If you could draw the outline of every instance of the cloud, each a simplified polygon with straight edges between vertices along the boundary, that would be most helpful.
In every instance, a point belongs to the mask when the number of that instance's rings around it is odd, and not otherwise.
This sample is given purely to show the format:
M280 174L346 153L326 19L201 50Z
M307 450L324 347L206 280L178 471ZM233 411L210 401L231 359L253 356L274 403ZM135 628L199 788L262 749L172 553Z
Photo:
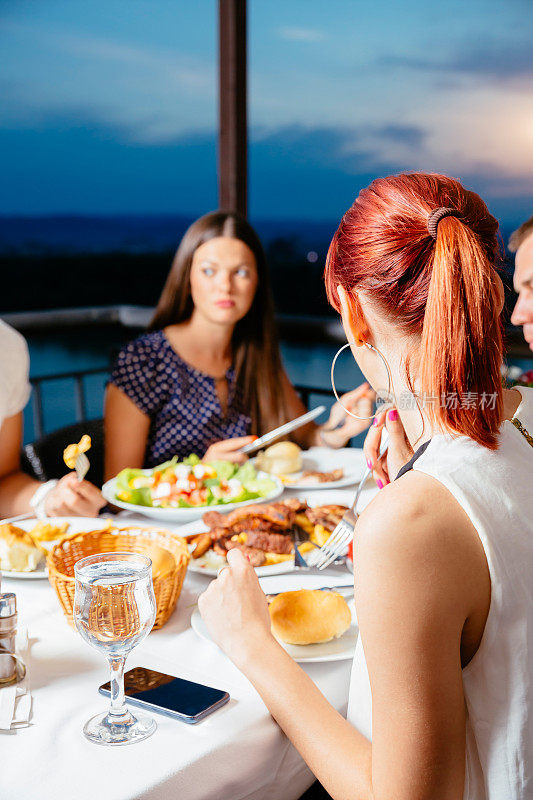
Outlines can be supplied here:
M435 73L453 74L478 77L482 79L504 81L533 78L533 49L530 42L504 42L500 39L487 39L482 46L467 42L445 59L424 58L405 55L389 55L380 57L377 62L384 66L401 67Z
M122 139L122 131L87 117L80 119L60 116L49 119L40 129L0 129L0 150L11 153L3 176L5 184L12 187L0 204L0 213L90 213L104 214L173 212L197 215L216 207L216 131L192 128L164 143L141 143ZM440 171L457 176L467 187L479 192L496 214L516 222L530 214L533 201L532 182L486 159L455 160L438 154L428 132L391 123L381 126L356 128L291 126L251 131L249 159L250 213L254 218L336 220L353 201L360 189L379 176L410 170Z
M295 27L284 27L278 30L280 38L291 41L295 41L313 43L321 41L325 38L323 32L315 29Z
M391 123L383 125L340 126L314 126L294 125L278 127L274 129L256 128L251 132L251 142L265 152L276 153L296 164L314 164L343 171L348 175L362 170L365 174L371 169L416 159L426 139L426 131L420 127Z
M384 140L390 139L393 142L401 144L418 149L423 145L426 138L426 131L420 127L412 125L388 124L373 130Z
M121 130L122 138L142 142L162 143L191 128L192 119L200 127L214 124L216 119L216 84L215 63L161 47L140 46L108 37L101 37L4 20L0 24L0 33L5 34L13 50L0 84L3 114L0 128L18 123L23 127L43 124L48 117L91 118L101 125ZM21 63L16 55L17 49L32 55Z

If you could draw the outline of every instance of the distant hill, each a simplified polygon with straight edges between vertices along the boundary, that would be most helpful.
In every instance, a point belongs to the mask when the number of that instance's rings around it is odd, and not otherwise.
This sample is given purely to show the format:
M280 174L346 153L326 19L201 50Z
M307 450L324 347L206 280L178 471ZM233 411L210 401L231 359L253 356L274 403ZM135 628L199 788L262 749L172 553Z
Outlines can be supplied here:
M193 222L195 218L179 215L158 215L134 216L130 215L100 216L55 215L34 217L28 216L0 216L0 254L44 255L49 254L118 252L129 253L155 253L175 250L187 227ZM250 220L265 243L279 237L297 238L303 248L321 245L326 246L335 231L336 221L319 222L302 220Z
M0 269L2 277L0 312L117 304L152 305L156 303L170 266L173 254L183 234L194 219L180 215L114 216L79 216L58 215L41 217L0 216ZM332 313L326 300L322 276L328 246L338 221L280 220L251 220L263 241L271 273L277 311L288 314L327 315ZM515 226L501 231L505 242ZM507 283L511 305L510 274L508 269Z

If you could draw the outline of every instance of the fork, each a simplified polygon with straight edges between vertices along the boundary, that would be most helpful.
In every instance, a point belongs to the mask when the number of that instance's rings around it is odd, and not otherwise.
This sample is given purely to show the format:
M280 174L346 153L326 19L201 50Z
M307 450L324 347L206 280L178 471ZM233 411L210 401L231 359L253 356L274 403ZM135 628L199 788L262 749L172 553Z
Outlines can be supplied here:
M301 543L301 537L299 532L297 526L294 526L294 540L293 544L294 550L294 569L308 569L309 565L305 559L301 554L299 550L299 546Z
M313 565L321 571L325 568L341 554L348 543L353 536L355 526L358 516L356 508L362 490L371 472L371 468L367 467L358 486L352 506L344 515L320 550ZM381 439L380 452L380 457L387 450L389 435L385 428L384 428Z
M75 469L77 476L78 482L82 482L90 467L90 463L88 458L85 453L79 453L76 459L75 465Z

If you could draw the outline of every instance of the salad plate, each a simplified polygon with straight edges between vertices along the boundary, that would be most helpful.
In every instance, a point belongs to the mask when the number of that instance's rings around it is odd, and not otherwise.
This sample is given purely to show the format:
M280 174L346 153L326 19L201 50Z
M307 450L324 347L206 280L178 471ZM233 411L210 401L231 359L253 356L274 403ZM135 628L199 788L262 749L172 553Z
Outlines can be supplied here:
M114 478L106 482L102 488L103 497L114 505L129 511L138 513L162 523L184 523L198 519L208 510L228 511L253 503L270 501L282 494L284 487L279 479L266 473L257 471L250 461L241 466L225 461L202 462L194 455L180 462L177 458L151 469L125 469Z

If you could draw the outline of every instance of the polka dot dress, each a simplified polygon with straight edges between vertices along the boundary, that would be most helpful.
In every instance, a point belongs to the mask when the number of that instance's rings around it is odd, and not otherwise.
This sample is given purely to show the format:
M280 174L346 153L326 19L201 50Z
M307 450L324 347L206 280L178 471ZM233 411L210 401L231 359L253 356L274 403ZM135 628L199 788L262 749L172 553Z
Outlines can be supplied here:
M124 392L140 410L149 416L151 421L145 457L145 467L152 467L175 456L183 458L194 452L201 457L212 443L220 440L247 435L250 431L251 421L244 411L240 392L235 385L234 371L231 367L226 374L228 385L227 414L223 413L216 390L214 378L197 370L182 360L171 346L163 331L158 331L143 335L126 345L119 354L111 374L111 382Z

